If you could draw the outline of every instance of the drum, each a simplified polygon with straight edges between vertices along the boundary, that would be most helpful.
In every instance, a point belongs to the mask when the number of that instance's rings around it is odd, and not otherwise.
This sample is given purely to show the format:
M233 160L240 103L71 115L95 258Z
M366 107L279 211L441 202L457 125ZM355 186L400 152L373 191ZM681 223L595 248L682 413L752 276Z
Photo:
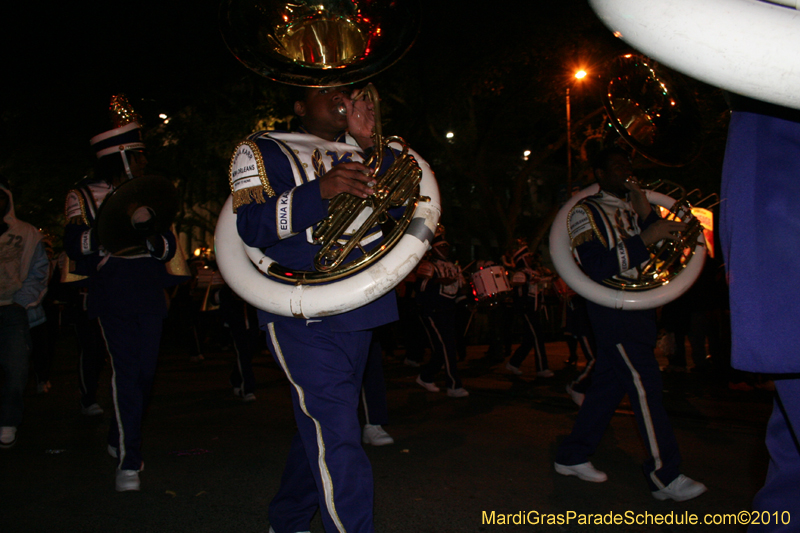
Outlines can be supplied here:
M471 275L471 279L473 287L473 292L479 304L492 305L499 302L502 297L511 289L504 267L500 266L491 266L479 270Z

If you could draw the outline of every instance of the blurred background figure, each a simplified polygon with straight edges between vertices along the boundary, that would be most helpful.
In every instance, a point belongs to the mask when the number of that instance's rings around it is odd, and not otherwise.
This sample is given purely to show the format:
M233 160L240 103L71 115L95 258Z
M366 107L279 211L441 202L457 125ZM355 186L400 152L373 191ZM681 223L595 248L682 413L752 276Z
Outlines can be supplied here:
M255 391L256 383L253 368L253 358L260 352L261 342L256 309L237 295L225 284L219 291L220 308L225 325L230 333L232 339L235 357L233 368L230 375L230 383L233 389L233 394L248 403L256 400Z
M48 260L48 269L46 283L47 287L38 303L28 308L28 316L32 342L31 357L31 362L37 393L46 393L52 388L49 380L51 367L60 325L60 311L56 300L58 293L58 279L52 279L57 266L57 262L53 255L53 250L50 236L44 235L42 241Z
M522 374L520 366L533 348L536 362L536 372L538 377L549 378L555 375L550 369L547 358L543 328L540 319L540 312L544 304L544 292L543 287L551 281L553 276L534 261L534 256L529 250L527 244L521 243L520 248L513 254L512 261L516 270L511 277L511 284L514 289L514 311L522 320L522 342L506 364L506 368L517 376Z
M389 422L386 389L382 360L383 352L381 342L373 335L365 370L361 392L361 402L364 408L365 422L362 432L362 443L376 446L381 446L393 444L394 440L382 426Z
M13 197L6 179L0 175L0 211L2 218L0 225L0 304L0 364L3 374L0 384L0 448L8 448L14 445L17 439L17 430L23 419L23 393L28 377L31 342L29 323L29 310L41 309L41 301L46 291L50 266L40 232L33 226L16 218ZM44 320L43 312L32 311L35 321Z
M417 268L418 286L417 299L425 328L433 347L430 361L422 367L416 382L430 392L436 392L440 390L434 383L435 378L441 369L445 368L445 378L448 397L466 397L469 393L462 385L457 366L458 360L458 346L456 326L456 302L462 280L459 268L449 260L450 246L444 237L444 230L442 226L434 238L428 260L423 260Z

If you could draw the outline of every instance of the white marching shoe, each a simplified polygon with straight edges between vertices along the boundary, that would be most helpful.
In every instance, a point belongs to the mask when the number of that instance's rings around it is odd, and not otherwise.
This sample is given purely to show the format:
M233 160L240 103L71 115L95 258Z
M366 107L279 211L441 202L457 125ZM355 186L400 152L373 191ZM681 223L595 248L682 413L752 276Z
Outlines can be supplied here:
M664 488L657 491L653 491L652 494L656 499L663 501L669 499L679 502L685 501L696 497L707 491L707 487L703 484L693 480L682 474L680 474L677 478Z
M416 379L416 383L430 392L438 392L441 390L433 383L429 383L422 380L420 376L419 375Z
M555 469L556 472L562 475L569 476L576 476L581 480L598 483L607 481L607 474L594 468L590 461L582 464L572 465L563 465L558 463L554 463Z
M374 425L366 424L363 429L362 434L362 442L365 444L369 444L375 446L381 446L393 444L395 440L379 425Z
M133 470L117 470L116 477L116 491L120 492L129 491L139 491L140 489L139 471Z

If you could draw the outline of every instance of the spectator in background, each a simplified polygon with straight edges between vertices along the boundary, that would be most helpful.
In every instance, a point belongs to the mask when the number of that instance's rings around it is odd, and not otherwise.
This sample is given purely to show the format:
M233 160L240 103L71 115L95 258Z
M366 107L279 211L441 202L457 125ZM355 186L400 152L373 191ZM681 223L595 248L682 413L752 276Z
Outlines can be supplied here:
M40 232L33 226L16 218L12 194L5 178L0 177L0 212L3 216L0 225L0 366L3 372L3 380L0 384L0 448L8 448L14 445L17 439L17 430L23 419L23 393L28 377L31 342L29 327L28 310L38 308L46 291L49 268L49 263Z

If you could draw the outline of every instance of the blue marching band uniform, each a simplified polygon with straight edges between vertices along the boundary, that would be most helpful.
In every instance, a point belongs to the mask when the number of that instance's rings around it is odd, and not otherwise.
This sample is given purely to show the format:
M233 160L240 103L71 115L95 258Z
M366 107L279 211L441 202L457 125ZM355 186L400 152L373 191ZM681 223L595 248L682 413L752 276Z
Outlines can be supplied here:
M417 292L416 299L423 324L428 336L432 351L429 362L421 367L417 382L429 391L436 392L440 390L433 383L438 372L444 367L447 392L448 396L461 397L468 396L468 392L463 388L457 367L458 359L458 343L456 321L456 315L463 279L459 268L447 259L447 253L441 250L449 250L449 245L441 235L434 238L429 259L420 263L417 269Z
M729 282L732 343L731 363L734 368L751 372L772 374L776 390L773 411L767 427L766 443L770 458L766 482L753 500L753 510L766 511L774 517L772 521L750 526L749 531L797 531L795 519L800 513L800 376L800 329L797 324L800 279L795 275L800 221L796 206L800 191L800 111L782 108L730 94L732 109L723 169L720 231ZM783 513L788 513L793 523L786 523Z
M371 467L361 443L361 430L357 412L359 395L374 328L398 319L394 291L366 305L338 315L315 319L286 317L262 310L258 310L259 324L266 332L271 352L289 380L298 432L293 440L279 491L270 504L269 516L272 529L278 533L308 531L313 516L319 508L326 531L372 532L373 483ZM294 269L313 271L313 257L319 249L311 237L314 226L328 215L328 200L321 198L318 178L340 162L363 161L364 156L353 139L344 133L333 142L305 133L258 132L250 136L236 148L232 159L230 179L239 234L247 245L260 248L281 265ZM377 226L361 242L367 248L381 236ZM393 159L388 152L384 159L384 167L388 167Z
M154 379L163 323L167 310L164 288L182 279L170 275L165 265L176 253L176 240L173 232L166 232L158 238L142 239L147 249L141 254L125 257L113 256L100 246L94 226L98 211L105 200L115 189L112 184L99 180L86 183L68 193L65 207L67 222L64 234L64 247L70 259L70 275L84 276L80 282L87 288L87 312L89 319L98 319L102 336L112 367L112 396L115 414L108 436L108 452L118 459L117 490L138 490L138 473L143 467L141 448L142 439L141 424ZM127 179L134 179L125 152L143 150L138 122L131 123L92 138L98 157L123 157Z
M533 254L529 252L528 247L523 245L514 255L513 259L516 272L512 275L511 284L513 288L514 310L523 320L522 341L509 360L507 368L516 374L522 374L520 367L532 349L534 350L537 374L542 377L552 377L553 373L549 368L545 344L545 339L541 334L543 330L539 315L543 302L544 296L541 290L541 283L551 281L552 276L543 275L539 270L533 268Z
M81 396L81 412L89 416L103 414L103 410L97 401L97 391L100 377L107 355L99 324L96 317L89 318L87 305L88 289L85 276L77 276L74 272L74 259L71 273L69 263L62 273L62 281L68 282L72 315L72 320L79 346L79 358L78 373ZM93 226L100 205L113 188L104 181L86 179L81 181L68 195L68 207L65 209L68 223L72 217L80 225ZM85 228L77 233L82 234Z
M642 466L652 492L663 489L679 476L680 455L677 442L662 402L662 381L659 367L654 355L657 330L655 310L620 310L604 307L589 301L587 307L597 345L597 354L593 378L571 434L562 442L557 451L556 463L567 466L584 464L595 451L621 400L628 395L648 456ZM636 278L638 265L649 259L649 252L638 234L658 219L654 209L646 220L639 220L630 203L606 192L601 192L578 203L569 214L568 226L573 248L577 251L583 269L596 283L613 277Z

